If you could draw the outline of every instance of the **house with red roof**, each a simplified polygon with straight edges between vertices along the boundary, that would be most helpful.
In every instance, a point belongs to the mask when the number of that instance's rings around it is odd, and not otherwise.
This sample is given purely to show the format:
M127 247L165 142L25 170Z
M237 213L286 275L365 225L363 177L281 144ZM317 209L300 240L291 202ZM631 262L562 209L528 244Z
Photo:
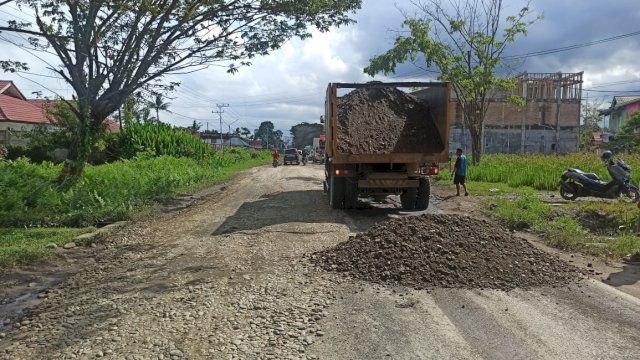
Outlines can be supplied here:
M55 120L50 114L56 104L55 101L44 99L27 99L20 91L12 81L0 80L0 145L27 145L27 140L22 138L21 133L29 131L38 125L55 126ZM104 122L109 132L117 132L121 130L118 122L107 119Z
M26 145L26 140L21 138L21 133L28 131L37 125L54 126L51 118L48 114L48 111L54 103L53 101L41 99L27 99L15 85L12 81L0 80L0 145Z

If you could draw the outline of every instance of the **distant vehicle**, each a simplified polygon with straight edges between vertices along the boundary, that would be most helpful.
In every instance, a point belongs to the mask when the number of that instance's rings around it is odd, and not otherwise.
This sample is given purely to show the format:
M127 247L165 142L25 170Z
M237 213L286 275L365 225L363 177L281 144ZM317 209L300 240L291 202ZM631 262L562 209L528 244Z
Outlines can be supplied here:
M301 156L299 152L296 148L290 148L285 150L283 164L285 165L290 164L294 164L299 165L300 163L300 158Z
M322 163L324 163L325 145L326 140L324 135L322 135L318 138L314 138L312 147L313 151L313 162Z

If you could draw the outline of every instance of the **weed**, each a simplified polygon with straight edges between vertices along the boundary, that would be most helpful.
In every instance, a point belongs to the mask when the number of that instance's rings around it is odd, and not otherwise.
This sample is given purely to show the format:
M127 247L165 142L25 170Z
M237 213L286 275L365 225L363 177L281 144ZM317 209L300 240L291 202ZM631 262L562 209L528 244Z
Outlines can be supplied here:
M61 245L70 241L75 237L81 234L93 230L90 228L74 229L64 228L48 228L14 229L0 228L0 268L7 268L17 265L29 263L34 261L53 256L55 251L46 245L52 244Z

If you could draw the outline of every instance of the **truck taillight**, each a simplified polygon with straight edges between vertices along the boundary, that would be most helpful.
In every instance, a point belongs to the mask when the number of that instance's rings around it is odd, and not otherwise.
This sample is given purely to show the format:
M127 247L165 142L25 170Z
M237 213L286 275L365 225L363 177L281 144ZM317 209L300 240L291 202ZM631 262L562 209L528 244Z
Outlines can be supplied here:
M337 169L336 168L335 173L337 176L343 175L346 175L350 173L350 171L348 170Z
M421 170L421 174L424 175L438 175L439 173L439 168L436 166L432 166L430 167L422 167Z

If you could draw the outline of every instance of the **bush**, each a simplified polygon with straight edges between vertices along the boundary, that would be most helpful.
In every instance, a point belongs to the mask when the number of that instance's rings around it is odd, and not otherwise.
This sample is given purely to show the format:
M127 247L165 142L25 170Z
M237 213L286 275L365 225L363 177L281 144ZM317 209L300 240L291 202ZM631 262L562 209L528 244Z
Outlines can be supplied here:
M269 160L269 153L241 150L215 154L207 160L199 161L187 158L177 158L168 156L156 157L142 156L138 158L97 166L88 165L82 179L68 190L63 192L56 187L56 181L62 166L46 162L39 164L33 164L24 159L0 162L0 191L3 195L3 201L0 201L0 227L89 226L105 221L115 221L129 218L135 211L156 201L173 196L179 192L208 185L221 180L236 171L253 166L267 164ZM251 154L258 154L258 158L253 159Z
M153 123L130 123L119 133L114 134L108 138L106 151L110 159L114 160L123 159L132 159L142 152L152 155L159 156L187 157L197 160L203 160L212 157L214 152L211 147L189 133L181 129L173 128L167 124L155 122Z

